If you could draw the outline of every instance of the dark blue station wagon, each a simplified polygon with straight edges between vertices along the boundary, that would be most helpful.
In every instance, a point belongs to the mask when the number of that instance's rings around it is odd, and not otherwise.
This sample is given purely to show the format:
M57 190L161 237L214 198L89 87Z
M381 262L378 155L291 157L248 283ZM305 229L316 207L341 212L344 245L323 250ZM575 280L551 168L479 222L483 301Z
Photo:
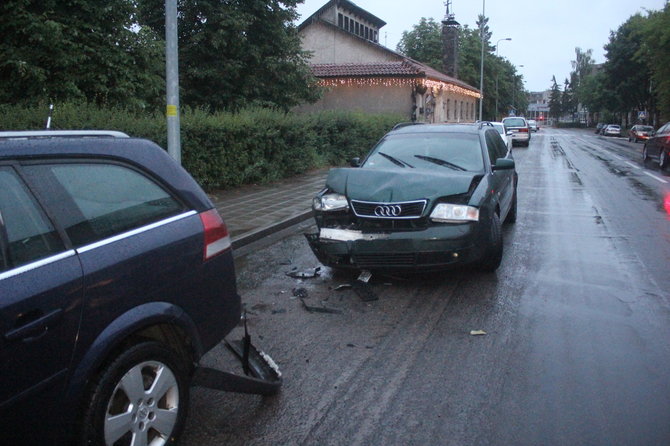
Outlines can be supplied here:
M175 441L184 423L189 393L189 378L199 358L233 329L240 321L240 298L237 292L230 237L222 219L198 184L157 145L149 141L124 137L77 136L0 138L0 444L169 444Z

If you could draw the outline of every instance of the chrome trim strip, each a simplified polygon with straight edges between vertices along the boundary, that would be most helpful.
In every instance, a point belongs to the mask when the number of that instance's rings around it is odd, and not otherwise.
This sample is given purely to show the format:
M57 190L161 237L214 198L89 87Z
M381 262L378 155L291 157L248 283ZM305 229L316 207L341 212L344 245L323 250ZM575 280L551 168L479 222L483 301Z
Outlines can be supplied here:
M24 273L41 267L76 255L76 250L69 250L59 254L48 257L25 265L0 273L0 280L3 280L7 278L22 274Z
M166 219L123 233L117 235L76 249L77 253L81 254L126 238L129 238L133 236L171 223L197 214L197 211L192 210L185 213Z
M354 213L358 217L366 218L387 219L416 219L421 217L426 208L428 200L426 199L420 199L422 200L417 200L397 202L373 202L357 200L351 200L351 207ZM356 209L355 203L365 204L366 205L389 206L409 204L416 204L420 203L423 205L421 210L418 215L407 216L399 217L394 216L388 217L379 216L375 215L367 215L359 214Z

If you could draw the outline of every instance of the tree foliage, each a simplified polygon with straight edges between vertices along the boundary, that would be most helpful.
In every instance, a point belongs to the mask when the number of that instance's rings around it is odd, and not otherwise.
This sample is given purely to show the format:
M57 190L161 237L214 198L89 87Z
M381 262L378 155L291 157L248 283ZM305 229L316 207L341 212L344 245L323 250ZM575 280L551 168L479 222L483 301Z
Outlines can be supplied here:
M551 117L557 119L561 116L563 109L562 98L562 94L560 88L557 83L555 76L552 76L552 84L549 102L549 113Z
M476 28L470 28L467 24L459 28L459 45L458 78L471 85L481 89L480 80L482 33L484 38L484 86L483 119L494 120L506 115L512 109L524 111L528 104L526 93L523 87L523 76L517 73L515 66L506 59L495 55L495 47L490 44L491 32L488 26L488 18L479 15ZM442 64L444 50L441 33L441 25L433 19L422 18L412 30L404 32L396 50L406 56L428 65L440 71L444 70Z
M299 36L293 22L298 17L295 8L299 0L178 0L178 10L180 86L182 90L182 102L194 106L206 106L214 110L234 110L253 105L266 105L287 109L302 102L316 100L318 96L314 79L311 75L307 64L308 54L301 49ZM140 23L147 25L164 36L164 15L163 0L137 0L140 7Z
M156 102L163 89L163 48L155 34L149 29L134 26L135 9L133 0L4 0L0 5L0 103L34 103L42 101L69 100L91 101L100 104L122 104L142 107Z

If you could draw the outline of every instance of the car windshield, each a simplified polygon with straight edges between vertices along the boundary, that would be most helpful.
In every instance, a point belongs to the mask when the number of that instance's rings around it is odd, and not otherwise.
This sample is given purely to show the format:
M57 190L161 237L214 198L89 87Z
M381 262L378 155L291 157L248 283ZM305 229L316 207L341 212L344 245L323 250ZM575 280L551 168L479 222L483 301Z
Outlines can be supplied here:
M377 169L393 167L400 168L445 169L459 171L481 171L483 167L483 158L478 134L456 133L415 133L390 135L383 139L363 164L365 168Z
M527 125L526 124L523 118L508 118L503 121L503 122L505 126L510 127L524 127Z
M638 128L637 126L637 131L641 131L648 132L653 131L653 127L649 126L639 126Z

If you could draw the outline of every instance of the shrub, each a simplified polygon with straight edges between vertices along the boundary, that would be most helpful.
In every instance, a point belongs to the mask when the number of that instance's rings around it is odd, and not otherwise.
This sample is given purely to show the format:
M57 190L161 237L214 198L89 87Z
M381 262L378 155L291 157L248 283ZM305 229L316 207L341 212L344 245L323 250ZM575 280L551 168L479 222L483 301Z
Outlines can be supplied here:
M251 183L264 183L302 173L315 168L344 165L353 157L362 156L394 125L403 118L396 115L370 115L362 113L332 111L310 114L285 113L281 111L259 108L243 110L237 113L211 113L206 110L185 108L180 115L182 159L183 165L205 189L229 188ZM103 108L85 103L66 103L55 106L51 129L102 129L122 131L132 136L151 139L163 147L167 145L166 119L163 114L155 112L140 113L120 108ZM30 107L0 104L0 130L36 130L44 128L48 111L48 105Z

